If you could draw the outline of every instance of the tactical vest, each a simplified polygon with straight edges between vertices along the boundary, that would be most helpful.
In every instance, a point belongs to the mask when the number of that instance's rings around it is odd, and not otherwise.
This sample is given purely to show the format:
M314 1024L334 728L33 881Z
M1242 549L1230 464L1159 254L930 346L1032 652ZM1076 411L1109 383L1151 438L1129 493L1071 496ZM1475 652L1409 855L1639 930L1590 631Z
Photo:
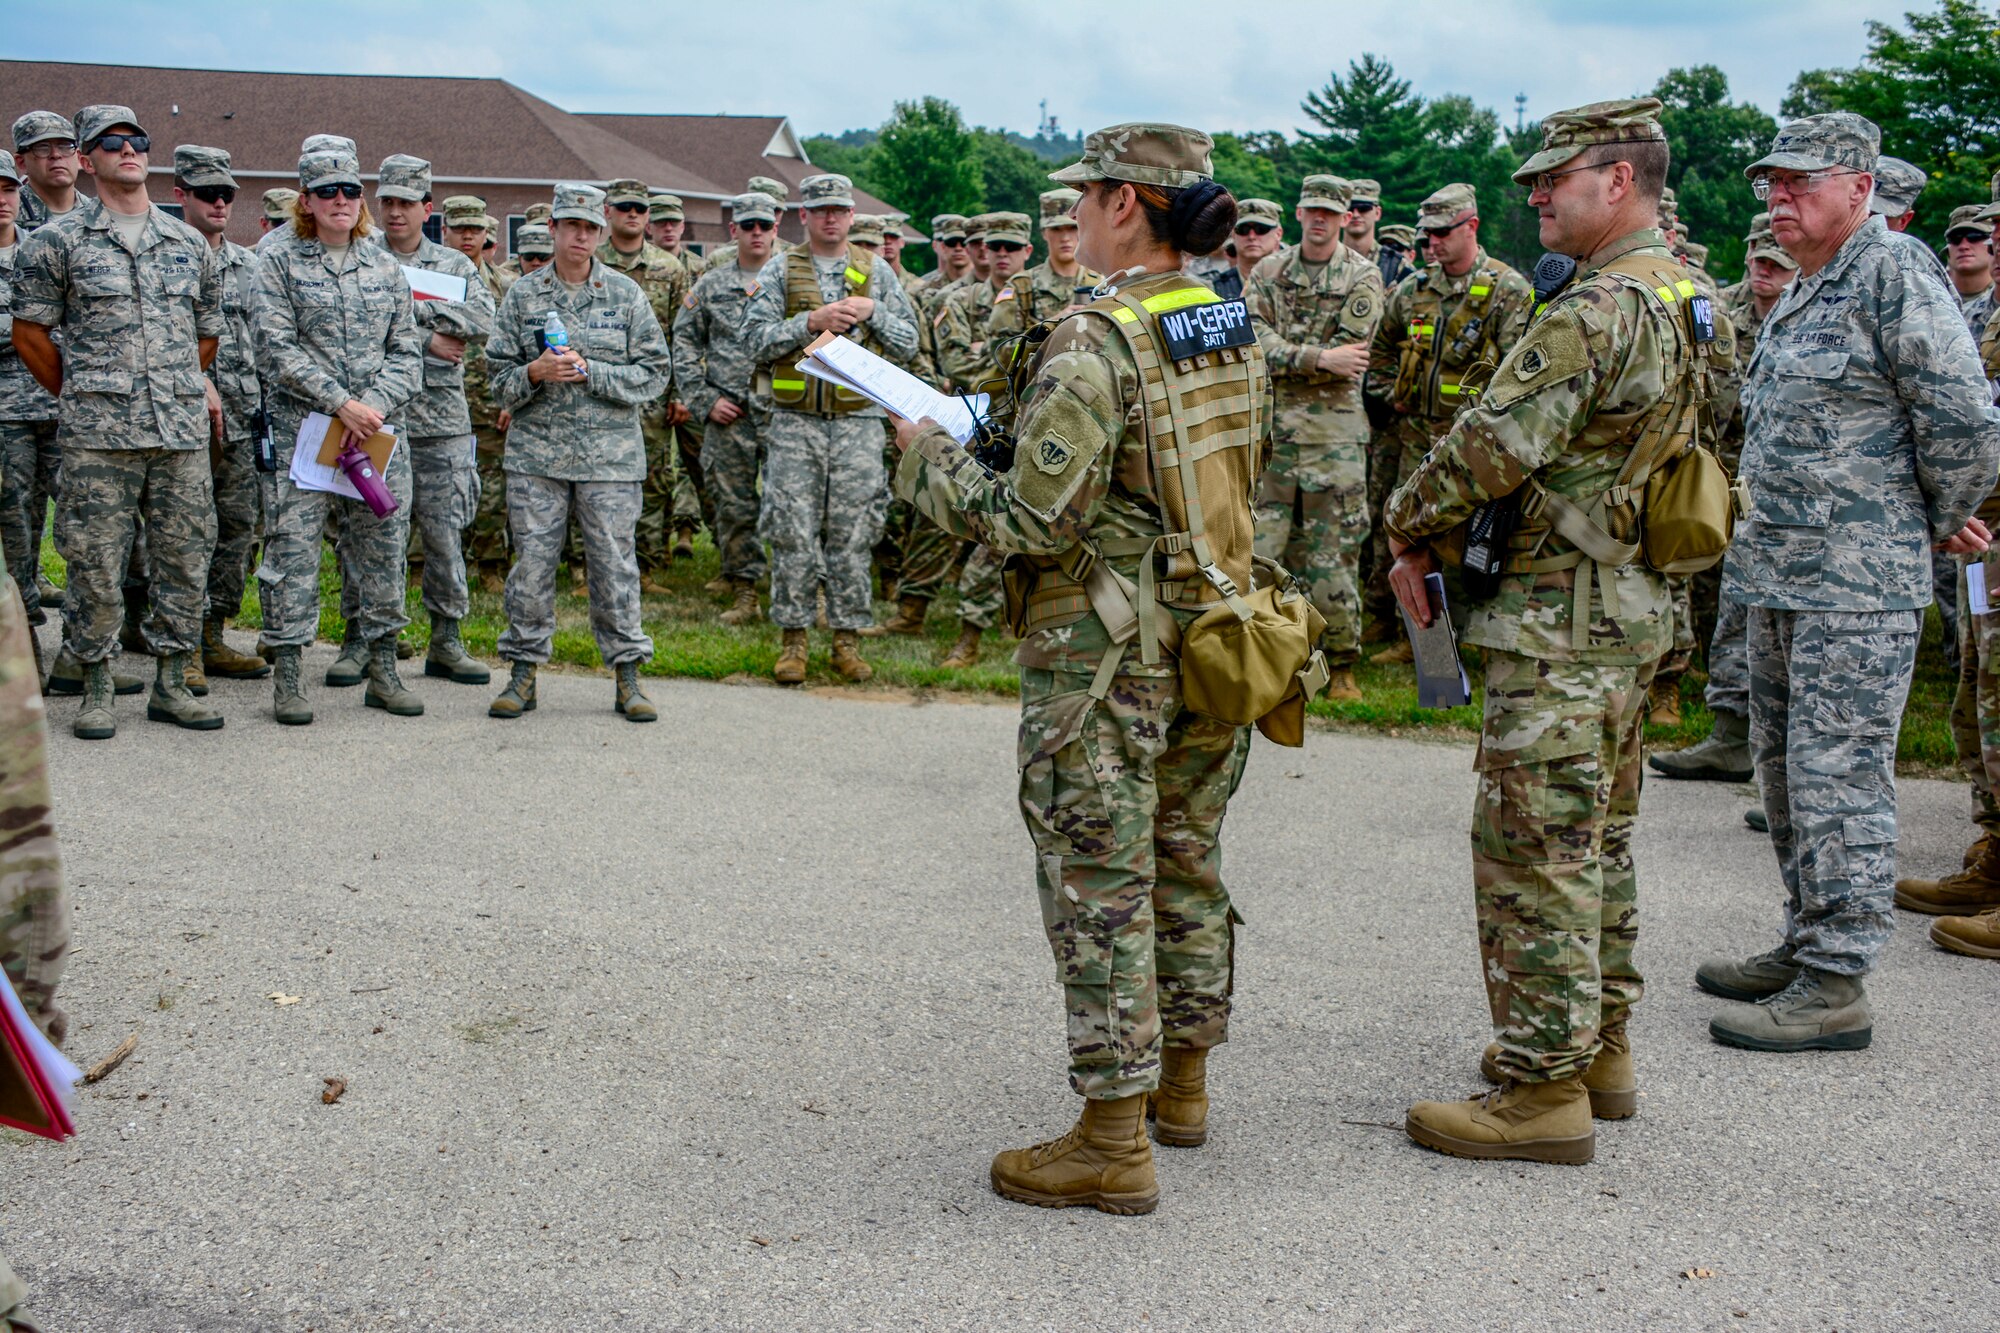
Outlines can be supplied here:
M1696 343L1691 301L1702 294L1684 267L1669 258L1629 252L1595 271L1637 292L1668 314L1667 324L1673 331L1673 367L1666 392L1653 407L1637 413L1597 413L1573 442L1576 448L1607 451L1622 443L1627 446L1625 459L1611 487L1585 504L1548 490L1532 477L1524 488L1519 524L1509 538L1505 572L1512 574L1537 574L1575 568L1571 642L1578 651L1587 650L1592 586L1598 588L1606 617L1620 616L1620 600L1608 571L1627 566L1642 557L1642 522L1648 482L1654 474L1698 447L1712 449L1715 439L1707 346ZM1571 549L1555 555L1542 554L1552 536L1559 536Z
M811 414L832 415L849 413L871 406L871 400L849 389L806 374L793 364L773 363L760 367L756 389L782 408ZM808 246L799 246L784 256L785 318L813 312L823 304L815 262ZM846 295L870 296L874 254L850 242L845 277ZM884 351L870 324L863 322L850 332L862 345L879 354Z
M1143 662L1152 666L1178 647L1179 625L1162 607L1199 613L1226 602L1246 621L1250 613L1243 596L1251 591L1254 526L1251 504L1268 382L1262 350L1255 340L1177 361L1166 359L1165 319L1193 307L1223 301L1206 287L1177 273L1174 284L1144 297L1118 292L1099 298L1077 317L1105 320L1129 349L1139 370L1142 398L1142 422L1153 492L1160 504L1164 531L1157 536L1083 540L1059 556L1016 557L1010 561L1009 613L1016 635L1074 622L1095 609L1114 640L1092 686L1098 698L1108 689L1127 641L1137 633Z
M1390 404L1397 412L1430 414L1427 390L1434 384L1439 406L1451 414L1474 398L1490 379L1504 353L1493 340L1496 332L1491 310L1499 279L1498 271L1487 265L1472 272L1466 293L1450 316L1443 316L1444 296L1433 287L1428 273L1413 285L1410 314L1399 349L1398 373L1390 394Z

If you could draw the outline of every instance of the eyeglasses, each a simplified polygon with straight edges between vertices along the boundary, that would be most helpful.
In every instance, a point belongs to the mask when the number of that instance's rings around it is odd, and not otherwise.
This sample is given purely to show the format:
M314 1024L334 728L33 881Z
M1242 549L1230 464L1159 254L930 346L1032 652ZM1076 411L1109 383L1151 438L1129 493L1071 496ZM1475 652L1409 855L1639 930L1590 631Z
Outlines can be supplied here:
M187 192L196 199L204 203L213 204L218 202L233 203L238 188L231 186L209 185L190 186Z
M1357 213L1365 213L1375 211L1378 205L1375 201L1355 200L1350 203L1350 212Z
M150 149L150 136L138 133L131 134L110 133L99 136L90 142L90 151L122 152L128 144L135 153L147 153Z
M1828 168L1804 172L1768 171L1755 178L1751 183L1752 193L1760 201L1769 199L1773 193L1780 190L1789 197L1797 197L1815 193L1826 180L1834 176L1861 174L1851 169Z
M621 201L610 204L612 210L623 213L636 213L647 212L651 209L649 203L630 201Z
M1556 181L1566 176L1617 165L1616 160L1569 168L1561 171L1541 173L1530 179L1530 193L1548 194L1552 192Z
M1002 241L988 240L985 247L990 251L997 251L1003 253L1012 253L1026 250L1030 247L1026 244L1010 241Z
M949 248L963 248L968 243L964 237L957 237L953 238L940 238L936 240L936 244Z
M1261 236L1271 233L1277 229L1273 224L1257 222L1240 222L1234 229L1234 234L1239 236L1253 234Z
M350 183L339 183L315 186L310 188L308 193L321 200L329 200L339 197L354 201L361 198L363 192L360 184Z
M1427 241L1435 241L1470 223L1473 219L1469 217L1452 224L1442 227L1422 229L1420 233Z
M735 223L739 230L756 233L775 230L776 226L775 222L760 219L739 222Z
M78 150L77 144L70 140L50 140L32 145L25 150L27 154L42 160L75 155Z

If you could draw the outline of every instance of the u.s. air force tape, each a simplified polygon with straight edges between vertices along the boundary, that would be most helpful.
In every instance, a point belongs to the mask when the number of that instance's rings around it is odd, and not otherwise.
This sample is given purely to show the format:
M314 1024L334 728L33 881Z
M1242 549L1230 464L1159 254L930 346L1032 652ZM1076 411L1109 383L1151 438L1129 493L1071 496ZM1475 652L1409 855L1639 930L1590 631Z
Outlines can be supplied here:
M1241 298L1205 303L1163 313L1158 321L1169 359L1176 361L1188 359L1221 349L1246 346L1256 341L1245 302Z

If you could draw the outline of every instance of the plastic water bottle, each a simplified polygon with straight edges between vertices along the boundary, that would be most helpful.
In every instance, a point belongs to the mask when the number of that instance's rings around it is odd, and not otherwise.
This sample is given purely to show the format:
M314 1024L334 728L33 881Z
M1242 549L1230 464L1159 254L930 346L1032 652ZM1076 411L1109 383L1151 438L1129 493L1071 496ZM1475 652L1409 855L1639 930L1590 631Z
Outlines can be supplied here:
M547 316L544 328L544 337L547 348L560 356L568 354L570 349L570 340L566 327L555 310L551 310Z

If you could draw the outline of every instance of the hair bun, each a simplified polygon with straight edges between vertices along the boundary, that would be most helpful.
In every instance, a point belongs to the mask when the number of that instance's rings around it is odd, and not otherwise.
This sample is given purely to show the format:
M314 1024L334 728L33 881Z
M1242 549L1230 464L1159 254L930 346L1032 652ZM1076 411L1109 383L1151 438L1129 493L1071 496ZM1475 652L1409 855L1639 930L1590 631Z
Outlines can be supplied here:
M1178 191L1172 205L1169 219L1170 239L1176 249L1196 255L1210 254L1227 238L1236 221L1237 204L1229 189L1211 178Z

